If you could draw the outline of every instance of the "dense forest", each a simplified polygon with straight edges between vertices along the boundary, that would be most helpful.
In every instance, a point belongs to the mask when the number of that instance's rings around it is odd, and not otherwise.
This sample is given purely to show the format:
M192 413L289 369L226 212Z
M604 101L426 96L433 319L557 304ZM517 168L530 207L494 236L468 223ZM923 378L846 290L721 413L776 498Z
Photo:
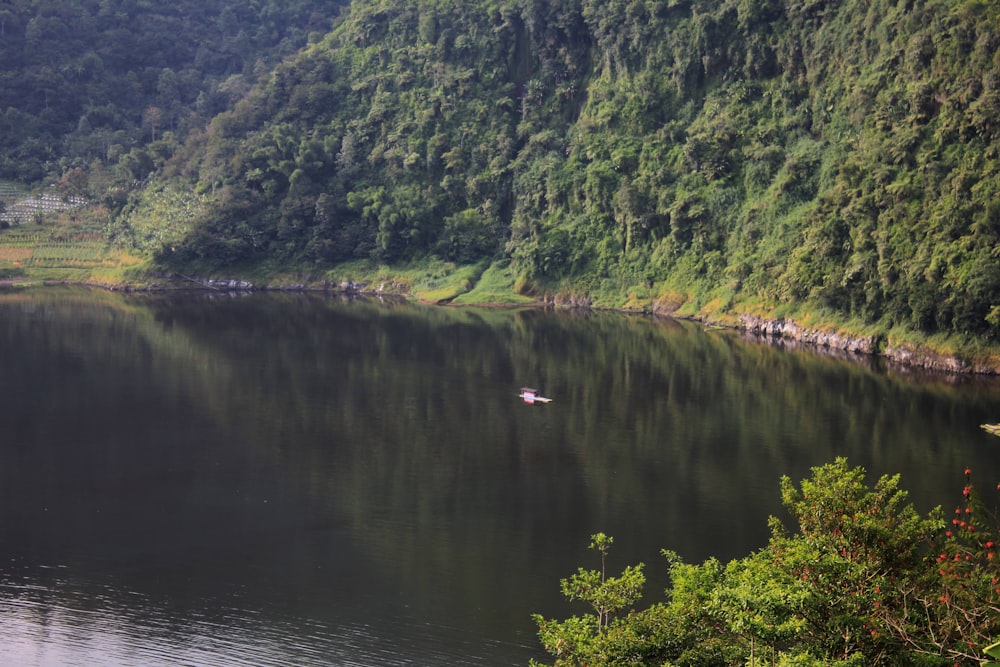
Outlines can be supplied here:
M306 44L308 32L326 33L331 27L330 13L341 3L316 0L275 1L220 0L157 2L146 0L81 0L73 3L54 0L5 0L0 7L0 178L30 182L94 165L129 164L125 156L135 147L148 147L156 155L171 147L156 144L166 136L183 136L230 106L245 93L257 76Z
M388 265L436 258L458 264L504 264L526 294L563 293L605 304L686 304L717 312L775 312L794 305L866 325L994 339L1000 334L1000 161L1000 7L987 0L397 0L358 0L336 14L322 3L212 2L150 12L148 2L97 0L83 3L26 2L0 16L3 68L2 173L35 177L45 171L110 206L114 242L155 253L162 265L231 275L250 265L296 266L318 273L341 262L364 259Z

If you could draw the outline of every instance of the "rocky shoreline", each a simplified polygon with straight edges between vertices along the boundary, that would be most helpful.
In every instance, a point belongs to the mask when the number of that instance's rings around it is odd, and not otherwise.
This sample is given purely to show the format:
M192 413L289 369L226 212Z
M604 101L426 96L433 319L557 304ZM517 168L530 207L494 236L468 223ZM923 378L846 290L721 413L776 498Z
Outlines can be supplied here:
M911 345L892 345L880 336L858 336L803 327L791 320L782 318L771 319L745 314L739 317L739 327L742 331L761 337L793 340L822 348L855 354L880 356L898 365L941 372L962 374L999 375L1000 371L995 360L979 360L941 354L927 348Z

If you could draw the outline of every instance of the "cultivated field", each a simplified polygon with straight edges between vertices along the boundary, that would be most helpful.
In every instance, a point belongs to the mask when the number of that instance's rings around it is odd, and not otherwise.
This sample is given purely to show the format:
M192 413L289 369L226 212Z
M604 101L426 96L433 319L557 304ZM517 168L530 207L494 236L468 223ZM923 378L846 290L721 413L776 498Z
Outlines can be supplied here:
M123 270L141 263L140 259L110 245L103 234L99 215L79 215L62 212L47 215L41 224L31 223L16 224L0 230L0 278L9 281L28 283L50 281L83 282L113 282L121 279Z

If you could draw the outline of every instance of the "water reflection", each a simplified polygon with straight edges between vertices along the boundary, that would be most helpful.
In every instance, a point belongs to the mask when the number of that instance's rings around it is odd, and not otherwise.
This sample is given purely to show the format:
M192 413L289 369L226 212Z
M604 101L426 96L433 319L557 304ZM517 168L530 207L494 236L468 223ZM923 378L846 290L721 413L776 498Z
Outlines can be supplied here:
M977 426L1000 416L1000 395L995 384L910 383L879 368L771 348L683 323L612 314L431 308L297 295L193 298L121 296L68 289L0 296L0 416L4 435L0 451L0 613L5 621L3 647L34 664L157 662L157 655L196 664L521 664L539 654L529 613L572 614L558 596L558 580L586 562L588 535L601 529L616 536L613 566L643 560L653 576L651 596L662 583L659 549L667 546L691 560L740 557L767 540L767 514L780 514L777 483L842 454L874 475L902 472L904 485L923 510L961 495L962 470L1000 471L1000 447ZM520 386L537 387L553 404L527 406L517 395Z

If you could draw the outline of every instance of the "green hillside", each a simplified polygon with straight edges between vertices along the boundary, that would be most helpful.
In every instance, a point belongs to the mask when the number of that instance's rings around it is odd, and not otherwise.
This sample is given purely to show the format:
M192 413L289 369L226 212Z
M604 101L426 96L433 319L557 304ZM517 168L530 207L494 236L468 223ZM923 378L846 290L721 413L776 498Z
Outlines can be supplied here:
M323 34L273 68L258 68L227 109L204 124L178 125L168 150L154 140L118 156L111 177L119 194L106 202L116 213L108 231L117 242L152 252L166 268L233 274L269 267L325 275L343 262L372 261L378 266L441 261L459 266L497 263L521 293L561 296L600 305L674 308L726 317L746 312L827 318L875 331L904 330L990 341L1000 335L1000 186L996 137L1000 124L1000 6L986 0L586 0L358 0Z
M306 43L308 32L326 33L344 0L331 2L320 0L175 0L169 3L152 0L5 0L0 6L0 178L32 182L76 170L117 165L133 148L160 143L153 151L162 154L171 150L172 137L182 136L229 106L264 72L282 57L293 54Z

